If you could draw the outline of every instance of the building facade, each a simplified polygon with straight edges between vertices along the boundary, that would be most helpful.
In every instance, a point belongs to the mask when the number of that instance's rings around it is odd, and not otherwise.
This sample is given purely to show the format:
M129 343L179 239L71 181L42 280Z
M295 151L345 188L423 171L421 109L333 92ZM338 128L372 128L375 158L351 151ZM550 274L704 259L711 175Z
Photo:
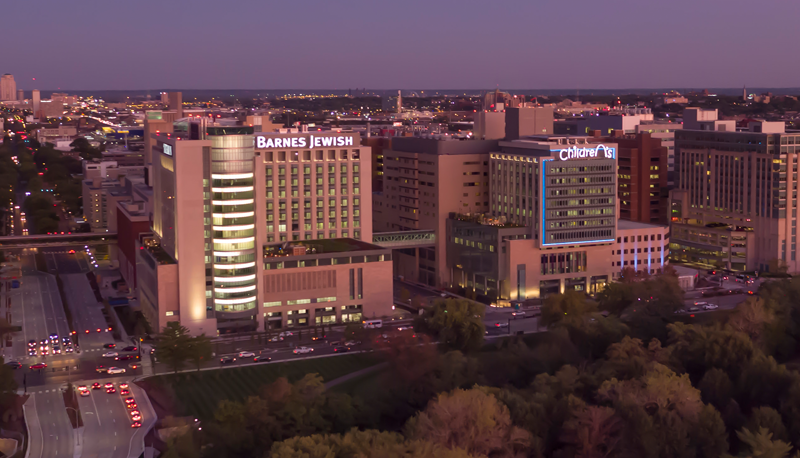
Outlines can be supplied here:
M152 156L154 192L153 238L143 240L137 263L137 277L147 318L162 326L164 322L178 320L196 334L303 326L353 321L363 316L384 316L392 314L391 252L357 239L371 240L372 226L368 216L371 211L370 180L361 181L362 173L369 173L369 149L361 147L357 133L254 133L251 126L188 123L188 130L152 135ZM162 282L156 271L164 270L168 280ZM168 303L177 296L177 304ZM344 294L351 290L361 294Z
M800 262L797 258L797 171L800 158L800 134L785 133L783 122L751 122L747 131L736 132L732 121L716 120L716 110L700 112L694 108L686 128L676 132L676 169L678 181L671 201L672 239L672 255L675 260L707 266L744 271L768 271L784 267L790 272L800 272Z
M667 225L670 217L669 213L668 156L669 151L666 146L662 146L662 142L648 133L617 135L604 140L618 144L618 196L620 200L620 210L619 217L622 219L654 224Z
M17 87L13 75L7 73L0 76L0 101L17 101Z

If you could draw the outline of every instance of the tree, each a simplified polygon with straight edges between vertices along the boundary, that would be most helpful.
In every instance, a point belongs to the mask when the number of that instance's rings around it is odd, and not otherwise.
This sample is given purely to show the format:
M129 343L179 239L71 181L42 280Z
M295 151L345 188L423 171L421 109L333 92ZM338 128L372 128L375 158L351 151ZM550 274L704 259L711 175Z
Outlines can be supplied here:
M437 299L427 308L422 315L415 320L414 326L416 330L430 335L451 348L463 351L471 351L479 349L482 345L484 340L485 328L483 321L485 306L479 303L462 299Z
M295 437L273 444L269 456L273 458L319 458L342 457L381 458L471 458L474 456L463 450L457 449L451 450L439 445L419 440L406 440L399 433L384 432L373 430L361 431L354 429L342 435L326 435L318 434L301 437Z
M727 373L721 369L717 368L710 368L704 375L697 386L701 392L703 401L712 405L721 410L727 407L733 395L733 383Z
M727 322L734 330L742 332L746 334L755 342L763 345L763 341L765 326L774 320L774 314L766 308L765 302L762 298L754 297L749 297L743 302L737 305L735 312Z
M773 436L776 440L788 441L789 437L781 416L777 410L767 406L761 406L754 409L751 413L750 418L747 423L745 429L752 431L759 431L763 428L767 429Z
M563 294L554 294L545 299L544 303L541 309L541 323L548 327L552 327L556 325L563 325L575 328L583 327L585 321L589 319L589 315L597 312L597 305L592 301L588 300L585 294L574 291L568 291Z
M178 322L168 322L161 334L156 337L155 349L159 359L172 368L176 373L192 355L191 346L193 339L189 334L189 330Z
M212 345L209 339L203 334L193 338L189 342L188 355L188 359L192 360L196 365L198 372L202 362L211 360L212 356Z
M736 433L739 439L750 449L749 453L740 454L739 457L756 458L782 458L787 456L792 450L792 446L785 442L772 439L773 435L767 428L760 428L757 433L752 432L746 428L744 428Z
M575 452L574 456L580 458L599 458L611 455L620 439L622 424L621 419L615 415L615 410L609 407L588 406L582 403L574 409L569 420L564 423L561 440L571 445Z
M670 345L673 353L675 363L683 366L689 373L698 377L712 367L719 368L732 375L740 371L742 366L754 356L755 350L753 343L747 335L728 326L709 326L691 325L677 322L668 325Z
M431 442L449 449L462 449L474 455L511 456L524 452L530 445L531 434L512 424L508 409L493 396L478 388L469 390L458 389L448 393L442 393L421 412L409 419L404 429L406 437L413 440L422 440Z

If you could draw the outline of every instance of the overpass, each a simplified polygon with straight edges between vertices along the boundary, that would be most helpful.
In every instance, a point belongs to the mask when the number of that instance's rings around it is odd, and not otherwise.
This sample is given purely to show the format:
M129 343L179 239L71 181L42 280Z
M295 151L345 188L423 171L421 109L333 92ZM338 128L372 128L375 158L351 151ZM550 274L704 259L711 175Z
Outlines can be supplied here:
M99 242L106 243L117 238L117 232L106 232L104 233L71 233L49 234L39 234L24 236L6 236L0 237L0 248L5 247L41 247L62 245L75 244L93 244Z
M435 246L435 232L432 230L418 230L416 231L385 232L373 233L373 238L372 243L385 248L398 249L408 248L429 247Z

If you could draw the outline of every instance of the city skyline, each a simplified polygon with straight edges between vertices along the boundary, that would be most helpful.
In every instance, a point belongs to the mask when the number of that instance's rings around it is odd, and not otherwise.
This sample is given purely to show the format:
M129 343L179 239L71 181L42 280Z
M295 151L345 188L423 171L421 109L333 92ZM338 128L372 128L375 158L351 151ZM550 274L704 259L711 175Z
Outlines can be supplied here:
M238 8L220 9L207 1L176 3L165 5L146 0L140 8L104 4L78 11L57 2L45 0L37 12L38 32L32 35L19 20L8 25L7 36L25 37L26 46L10 46L4 54L2 73L15 74L20 89L102 90L177 87L185 89L221 89L274 88L293 89L366 87L376 89L424 87L456 87L461 88L526 87L550 89L591 87L601 89L660 87L797 87L794 76L800 68L800 62L788 58L781 44L793 40L793 20L800 12L799 4L774 1L760 3L759 17L769 18L769 27L753 28L751 17L740 13L749 7L743 1L695 3L679 0L666 7L623 0L601 6L585 1L569 4L530 5L514 0L488 5L480 1L425 3L414 1L398 9L358 1L345 5L312 1L301 13L289 5L240 4ZM83 61L80 53L64 53L55 43L70 43L92 51L96 58ZM757 65L742 65L757 54L761 62L782 62L780 72L767 72ZM9 18L27 15L24 4L5 5ZM32 62L26 50L37 49L40 57ZM130 65L146 59L148 65Z

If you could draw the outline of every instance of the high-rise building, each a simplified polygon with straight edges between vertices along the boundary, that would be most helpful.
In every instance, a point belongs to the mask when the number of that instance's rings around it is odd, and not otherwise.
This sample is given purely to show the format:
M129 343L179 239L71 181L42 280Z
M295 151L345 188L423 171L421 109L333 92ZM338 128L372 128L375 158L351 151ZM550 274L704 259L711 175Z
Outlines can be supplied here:
M383 192L374 195L373 222L374 232L418 231L423 230L434 231L436 244L432 247L410 248L394 251L395 273L408 279L435 286L443 285L446 281L445 256L446 222L450 212L479 213L489 211L489 186L488 169L489 153L497 149L497 141L441 139L410 137L392 137L391 149L384 149L384 183Z
M0 76L0 101L13 101L17 100L17 90L16 83L14 79L13 75L7 73Z
M17 100L19 101L23 101L24 99L24 90L20 89L18 89L17 92Z
M490 154L489 173L491 207L485 214L451 214L448 220L447 247L447 267L451 286L487 302L532 299L570 290L594 293L628 269L657 274L668 262L668 226L619 220L617 202L617 144L590 137L559 137L543 136L511 141L500 141L496 151Z
M153 325L161 328L169 321L178 320L196 334L221 332L342 323L392 314L391 251L357 239L371 241L371 192L369 180L361 181L362 174L369 170L370 153L360 145L358 134L322 132L256 133L248 126L205 124L203 120L188 122L188 131L153 133L154 235L143 239L137 254L137 279L143 312Z
M41 97L40 92L37 88L32 91L32 106L34 118L39 118L41 109Z
M675 260L713 267L744 271L770 271L784 267L790 272L800 272L800 262L797 258L797 171L800 160L800 133L786 133L784 122L750 122L746 131L736 131L735 122L718 120L716 110L687 109L684 116L684 129L675 132L677 186L671 195L672 255Z
M168 106L170 111L175 111L177 119L183 118L182 92L168 92Z
M613 142L618 145L618 196L620 200L620 210L619 217L627 220L664 225L669 224L668 149L661 141L648 133L632 134L614 133L613 137L607 137L602 141Z

